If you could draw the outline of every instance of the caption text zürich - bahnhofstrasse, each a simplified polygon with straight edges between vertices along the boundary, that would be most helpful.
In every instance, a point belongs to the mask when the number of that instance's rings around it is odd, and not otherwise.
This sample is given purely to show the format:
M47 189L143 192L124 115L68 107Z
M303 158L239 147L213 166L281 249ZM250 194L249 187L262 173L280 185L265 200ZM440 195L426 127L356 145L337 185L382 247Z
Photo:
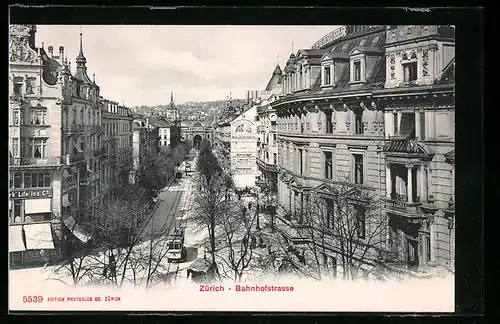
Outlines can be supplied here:
M239 285L239 284L232 286L225 287L223 284L217 285L210 285L204 284L199 286L199 292L222 292L226 291L247 292L294 292L294 286L285 286L263 285Z

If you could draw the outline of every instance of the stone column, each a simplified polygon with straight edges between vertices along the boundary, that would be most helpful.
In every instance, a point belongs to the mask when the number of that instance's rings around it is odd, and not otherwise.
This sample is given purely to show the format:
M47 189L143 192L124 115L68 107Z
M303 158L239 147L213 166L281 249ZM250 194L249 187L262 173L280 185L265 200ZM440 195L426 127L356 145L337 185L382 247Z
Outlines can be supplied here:
M453 200L454 203L455 201L455 167L453 163L451 173L451 179L452 189L451 196Z
M412 180L413 182L412 173L413 165L406 165L407 169L407 195L408 203L413 203L412 190Z
M402 113L399 109L399 111L397 111L397 130L395 130L395 135L399 135L400 134L400 130L402 118Z
M421 135L421 130L420 117L420 113L417 109L415 112L415 132L416 136L414 136L418 139L420 139Z
M419 180L420 192L419 190L420 196L420 202L428 201L427 200L427 194L426 185L427 187L426 180L426 174L425 165L420 165L419 174L420 182Z
M386 164L386 176L385 174L386 180L386 197L389 199L391 199L392 187L392 177L391 168L389 164Z

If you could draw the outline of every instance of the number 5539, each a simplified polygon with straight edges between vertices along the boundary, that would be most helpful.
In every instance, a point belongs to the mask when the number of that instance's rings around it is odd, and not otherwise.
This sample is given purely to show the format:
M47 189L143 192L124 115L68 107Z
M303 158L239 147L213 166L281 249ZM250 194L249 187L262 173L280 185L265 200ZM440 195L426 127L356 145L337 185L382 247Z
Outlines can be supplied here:
M39 303L43 301L43 296L23 296L23 303Z

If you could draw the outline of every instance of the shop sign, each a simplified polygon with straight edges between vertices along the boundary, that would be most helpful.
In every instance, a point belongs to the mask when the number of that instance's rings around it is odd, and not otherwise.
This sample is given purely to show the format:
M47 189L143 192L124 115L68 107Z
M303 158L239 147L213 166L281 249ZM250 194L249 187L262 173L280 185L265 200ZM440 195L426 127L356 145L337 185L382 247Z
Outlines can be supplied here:
M53 195L53 190L51 189L25 189L23 190L11 190L9 193L9 198L12 199L23 199L42 198L51 198Z

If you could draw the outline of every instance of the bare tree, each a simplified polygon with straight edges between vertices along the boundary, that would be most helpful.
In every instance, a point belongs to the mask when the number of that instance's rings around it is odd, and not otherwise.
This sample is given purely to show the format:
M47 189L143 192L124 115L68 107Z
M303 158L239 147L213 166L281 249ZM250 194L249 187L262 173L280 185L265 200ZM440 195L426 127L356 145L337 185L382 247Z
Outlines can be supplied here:
M221 220L221 228L223 245L221 259L232 272L231 278L236 282L241 282L244 272L250 267L258 241L252 230L258 215L258 211L249 214L245 212L245 207L238 202L230 203L225 216Z
M209 241L210 245L209 250L217 275L220 276L217 266L215 255L217 247L216 234L216 228L220 223L223 216L228 207L228 202L226 199L227 185L224 173L212 151L207 141L203 141L200 150L196 167L197 171L194 178L196 185L196 192L197 198L194 202L191 219L195 224L208 230Z
M329 251L339 256L344 280L354 280L360 277L360 270L363 265L368 265L372 268L378 264L377 258L379 251L383 250L385 245L385 231L387 224L387 219L385 213L381 213L375 196L370 190L347 181L337 182L328 195L313 192L309 197L309 204L300 213L301 221L304 226L299 226L299 233L306 241L312 251L320 274L323 266L328 272L334 269L328 269L329 265L326 261L321 265L319 253L325 258Z

